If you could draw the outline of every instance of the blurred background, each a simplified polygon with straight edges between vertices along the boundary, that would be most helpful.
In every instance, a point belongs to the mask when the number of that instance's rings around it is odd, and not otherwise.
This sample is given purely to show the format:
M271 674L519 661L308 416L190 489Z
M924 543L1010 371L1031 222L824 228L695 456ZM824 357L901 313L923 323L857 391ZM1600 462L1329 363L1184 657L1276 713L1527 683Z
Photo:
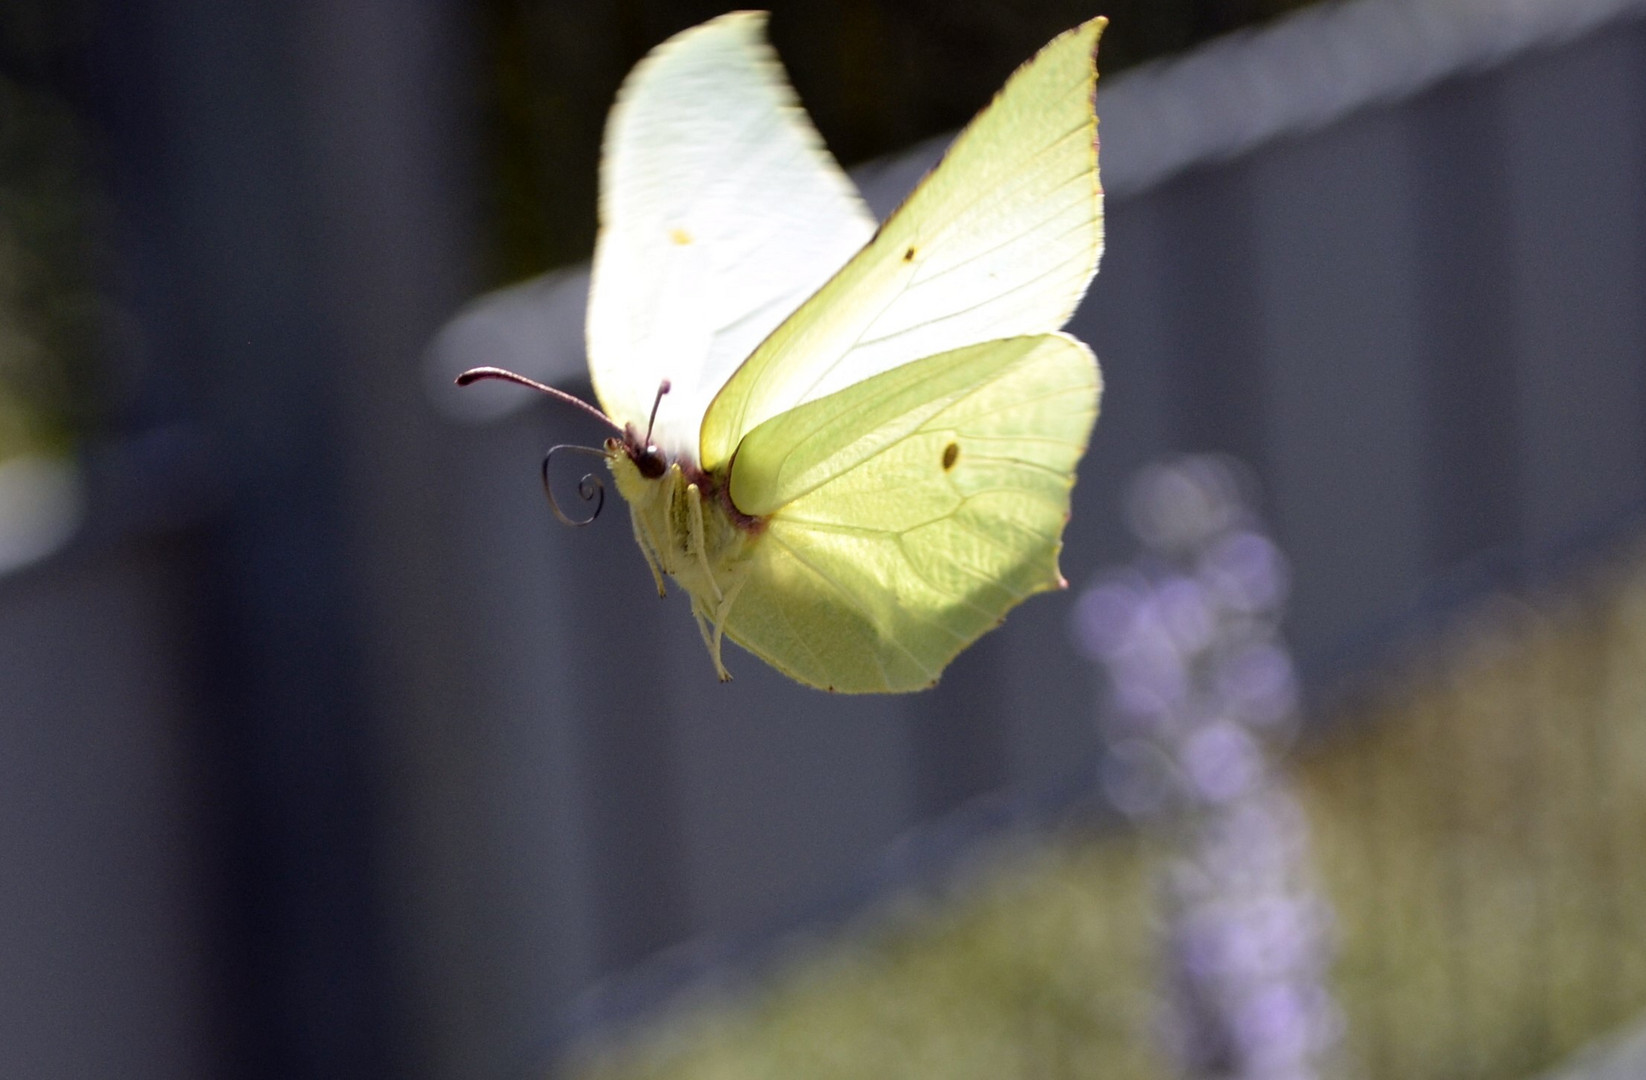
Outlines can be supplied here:
M450 389L456 369L499 362L588 395L580 341L600 129L621 76L650 46L722 9L666 0L0 1L0 1075L26 1077L862 1077L1622 1078L1646 1074L1646 4L1638 0L1116 0L779 2L770 32L821 132L883 215L1021 60L1081 18L1109 14L1098 90L1109 249L1073 331L1096 347L1108 387L1062 556L1070 591L1033 600L955 662L936 691L900 699L840 700L794 686L734 648L732 685L716 684L683 600L657 601L620 512L573 531L548 514L536 472L546 445L598 437L579 417L499 388Z

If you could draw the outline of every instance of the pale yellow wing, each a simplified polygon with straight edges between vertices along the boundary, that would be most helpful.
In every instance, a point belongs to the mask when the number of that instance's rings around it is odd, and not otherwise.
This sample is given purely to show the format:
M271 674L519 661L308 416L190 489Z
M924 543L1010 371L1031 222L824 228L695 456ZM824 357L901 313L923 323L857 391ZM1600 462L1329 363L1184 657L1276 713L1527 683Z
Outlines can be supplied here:
M1063 584L1056 565L1075 472L1097 414L1100 376L1087 346L1061 333L990 342L904 365L778 416L748 434L732 467L733 501L761 507L770 517L753 544L724 627L728 636L800 682L840 692L898 692L930 686L950 660L1028 595Z
M644 426L660 381L673 384L659 409L654 441L671 455L696 459L703 412L723 383L773 329L859 250L874 231L874 220L799 106L776 56L764 39L765 13L738 11L683 32L653 50L626 79L607 124L601 167L600 228L593 265L587 327L590 373L601 404L616 421Z
M780 326L729 379L703 417L700 461L711 471L729 460L744 435L780 413L916 359L990 340L1056 330L1071 316L1097 266L1103 237L1093 94L1096 79L1093 54L1105 20L1095 19L1055 39L1013 75L993 102L960 134L943 160L858 255Z

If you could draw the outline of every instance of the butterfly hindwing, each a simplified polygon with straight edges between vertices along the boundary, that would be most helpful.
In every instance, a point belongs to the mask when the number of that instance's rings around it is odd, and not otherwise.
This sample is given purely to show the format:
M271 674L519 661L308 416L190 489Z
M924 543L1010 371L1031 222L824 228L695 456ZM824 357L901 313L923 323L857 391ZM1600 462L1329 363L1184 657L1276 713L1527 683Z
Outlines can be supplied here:
M847 692L901 691L931 684L949 660L1029 594L1061 585L1057 562L1073 478L1097 414L1099 380L1094 358L1082 343L1061 333L987 342L904 365L782 414L750 432L730 473L734 502L773 506L747 561L724 629L729 636L801 682ZM761 464L745 468L744 451Z

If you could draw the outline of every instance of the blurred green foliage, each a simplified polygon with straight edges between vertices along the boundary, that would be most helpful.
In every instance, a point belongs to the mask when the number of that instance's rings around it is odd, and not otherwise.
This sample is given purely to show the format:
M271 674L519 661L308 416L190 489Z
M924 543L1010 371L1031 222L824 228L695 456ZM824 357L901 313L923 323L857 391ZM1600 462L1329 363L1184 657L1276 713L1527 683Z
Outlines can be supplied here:
M1056 34L1098 13L1112 19L1101 46L1100 67L1106 75L1304 5L1312 0L772 0L770 34L807 109L835 155L849 166L960 126L984 105L1010 72ZM494 276L502 282L589 257L594 242L598 148L607 110L625 73L649 50L672 34L737 6L717 0L483 0L484 126L491 175L485 182Z
M96 276L97 197L90 176L83 121L57 89L89 22L90 5L69 0L9 0L0 7L0 460L28 449L63 450L94 413L94 375L102 306Z
M1646 1015L1646 667L1646 545L1629 559L1555 593L1528 599L1498 598L1463 620L1400 677L1337 717L1298 761L1295 776L1309 813L1316 867L1336 908L1340 934L1335 990L1348 1022L1338 1074L1377 1080L1502 1080L1548 1069L1589 1041ZM846 931L796 948L739 992L705 990L648 1025L591 1045L565 1072L582 1080L913 1077L1001 1079L1051 1077L1136 1080L1168 1076L1154 1050L1154 921L1147 839L1073 831L996 843L940 895L894 898Z

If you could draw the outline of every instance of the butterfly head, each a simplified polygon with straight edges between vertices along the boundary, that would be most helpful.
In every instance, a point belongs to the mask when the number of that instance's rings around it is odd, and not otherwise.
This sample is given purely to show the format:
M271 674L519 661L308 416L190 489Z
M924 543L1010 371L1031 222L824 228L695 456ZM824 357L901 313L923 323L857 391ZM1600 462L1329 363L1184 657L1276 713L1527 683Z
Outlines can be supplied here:
M633 462L643 477L654 480L660 478L667 470L669 463L661 449L652 440L652 433L655 426L657 413L663 397L671 388L671 382L666 379L661 381L657 390L644 439L637 438L633 424L625 425L621 447ZM609 444L617 442L610 439Z
M659 479L667 470L669 463L663 451L648 439L641 439L636 436L634 427L630 425L625 431L623 439L608 439L607 446L610 451L616 452L620 450L632 461L642 476L651 480Z

